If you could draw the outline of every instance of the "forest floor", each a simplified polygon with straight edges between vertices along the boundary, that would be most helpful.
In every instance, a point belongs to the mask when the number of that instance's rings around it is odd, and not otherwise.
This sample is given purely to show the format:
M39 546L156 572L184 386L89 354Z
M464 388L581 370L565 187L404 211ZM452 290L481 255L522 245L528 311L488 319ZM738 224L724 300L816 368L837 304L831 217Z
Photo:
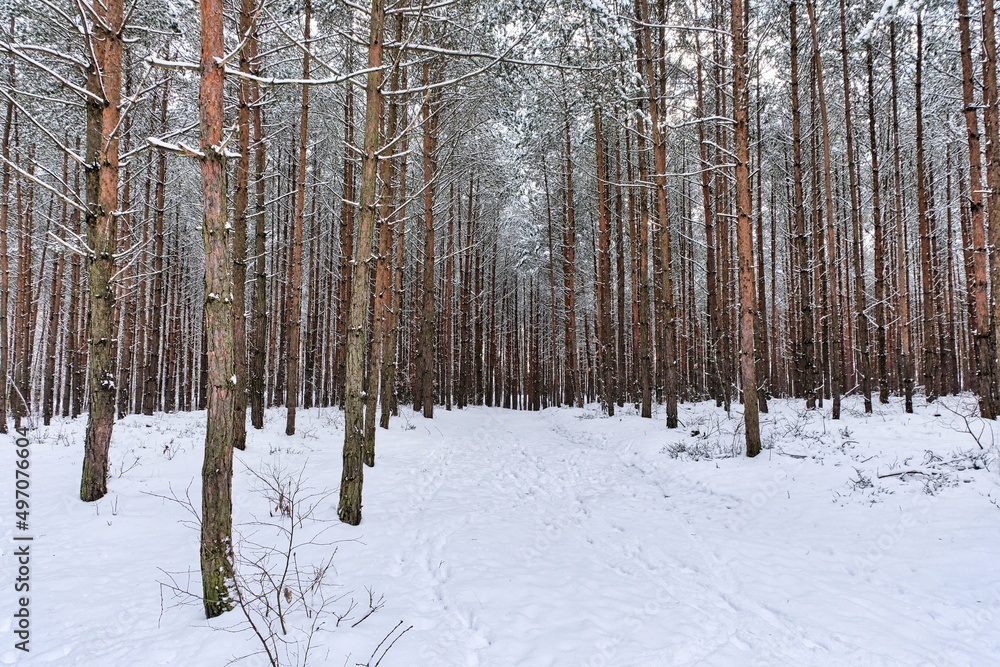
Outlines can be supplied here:
M608 419L596 409L550 409L537 413L480 408L436 412L430 421L405 408L389 432L379 431L377 465L365 471L364 520L357 528L336 521L344 417L337 410L300 410L297 435L284 436L284 410L270 410L263 431L249 431L247 451L235 454L234 519L246 610L282 665L302 663L311 634L308 665L366 665L382 667L772 665L988 665L1000 655L1000 472L991 426L974 417L971 398L945 398L905 416L897 400L865 416L857 399L846 400L842 421L830 421L828 409L806 412L799 402L773 401L762 422L766 450L754 460L741 456L739 405L730 417L710 403L681 406L682 428L667 432L660 412L643 421L630 406ZM77 500L84 421L62 421L31 431L31 652L14 650L13 443L0 447L0 461L7 477L3 517L0 664L112 667L266 665L261 642L240 610L206 622L200 606L197 515L189 511L199 506L204 413L125 417L114 431L109 495L95 504ZM290 509L303 520L294 524L295 556L283 583L259 583L284 573ZM278 598L288 634L280 634Z

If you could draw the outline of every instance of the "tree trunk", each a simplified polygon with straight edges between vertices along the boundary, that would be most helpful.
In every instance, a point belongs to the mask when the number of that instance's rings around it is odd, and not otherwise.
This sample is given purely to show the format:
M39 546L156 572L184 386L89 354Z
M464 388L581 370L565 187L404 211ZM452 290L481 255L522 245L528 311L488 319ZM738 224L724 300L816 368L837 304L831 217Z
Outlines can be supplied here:
M870 357L868 327L868 319L866 313L864 271L862 245L860 194L854 145L851 98L846 29L846 12L844 0L840 0L840 36L842 75L844 90L844 103L847 164L849 176L850 203L851 207L850 216L853 239L852 250L852 261L854 265L854 290L857 346L860 358L857 365L865 412L872 413Z
M99 500L107 493L108 455L115 415L114 328L114 287L113 283L116 230L115 216L118 211L118 159L124 8L123 0L110 0L106 3L93 5L97 20L92 24L91 45L94 59L89 65L86 88L93 96L87 102L86 190L88 203L86 216L87 244L91 251L88 261L89 277L88 361L89 407L80 495L83 501Z
M878 156L878 142L876 126L873 57L871 39L866 44L867 95L868 99L868 120L872 182L872 222L874 241L873 258L875 309L875 322L877 370L880 403L888 404L889 389L887 363L887 351L885 301L887 297L886 278L886 235L881 204L880 175Z
M382 186L380 212L377 222L379 227L375 282L373 324L373 347L370 354L368 373L369 386L366 398L364 458L365 465L375 466L375 428L377 404L380 396L385 397L385 393L380 388L379 384L384 378L382 368L395 353L395 349L390 347L391 341L390 329L393 306L393 263L395 220L394 160L388 159L381 160L380 169ZM389 102L386 125L387 142L396 136L398 129L397 116L398 106L394 99ZM396 89L399 85L398 67L391 78L391 88ZM383 414L387 414L385 401L383 403Z
M223 5L222 0L200 0L201 35L201 73L199 93L199 120L201 140L201 176L204 200L204 213L202 234L205 251L205 290L203 316L208 365L207 382L207 428L202 478L201 563L204 608L208 618L214 618L231 609L233 604L229 589L233 575L232 516L232 484L233 444L236 436L235 409L237 386L234 332L233 271L230 249L230 228L227 221L226 157L219 149L223 141L224 117L224 67L219 63L224 54Z
M63 254L61 251L54 254L53 260L49 310L49 320L45 353L44 391L43 396L43 424L50 425L54 411L55 387L56 377L56 351L60 321L62 294Z
M348 81L345 99L345 143L343 167L343 191L340 227L340 267L338 289L336 366L337 386L336 396L338 404L345 405L346 354L348 334L349 305L352 298L352 266L350 260L354 255L355 215L355 180L353 147L354 149L354 84Z
M983 92L984 127L986 134L987 184L989 192L988 205L988 231L990 245L994 248L1000 247L1000 110L998 110L997 66L994 5L992 0L982 2ZM1000 338L1000 252L990 252L989 258L992 311L992 333L995 350L993 355L1000 354L1000 346L995 345Z
M625 301L626 303L626 258L625 247L626 243L625 230L625 213L623 204L621 156L622 148L617 131L616 133L615 172L615 222L616 282L615 280L617 325L614 333L616 345L616 361L615 394L618 406L623 408L629 389L627 378L626 345L627 333ZM535 355L539 361L539 351L536 346ZM539 328L536 322L536 334L540 335ZM540 403L535 409L541 409Z
M246 414L248 398L247 325L246 318L247 230L247 213L249 198L249 182L251 163L251 107L252 100L251 81L241 78L239 82L237 125L237 144L239 157L235 171L236 180L233 207L233 248L234 350L237 378L234 405L235 448L244 450L246 446ZM255 8L253 0L242 0L239 15L239 34L246 42L240 53L239 66L241 72L250 73L255 41L253 37Z
M996 359L993 334L990 324L990 306L987 285L987 255L985 231L980 136L974 93L975 79L971 51L970 13L967 0L958 0L958 11L964 116L966 124L969 161L969 229L971 261L966 263L966 280L969 305L969 327L971 331L974 360L975 390L979 397L980 412L984 418L995 419L999 410L996 380Z
M434 276L435 260L434 203L438 115L437 94L432 89L425 96L422 108L423 140L424 210L424 246L422 271L420 333L417 382L421 384L421 407L425 418L433 418L433 410L435 401L434 382L435 354L435 287ZM425 86L430 84L430 64L425 62L423 72L423 82Z
M298 152L298 169L294 216L291 227L290 254L290 283L288 287L287 323L286 389L285 403L286 409L286 435L294 435L296 410L299 402L300 381L299 374L301 341L302 281L302 258L305 199L307 187L309 85L303 84L301 95ZM311 0L305 0L304 13L304 43L309 44L311 31ZM310 64L309 49L303 51L303 80L309 80Z
M650 15L646 0L638 0L640 18L644 23L641 33L644 69L649 101L648 109L650 118L654 160L654 175L660 264L663 268L662 275L662 317L657 326L662 329L662 342L664 377L664 394L666 401L666 428L676 428L678 424L677 404L678 396L678 386L676 362L676 341L671 252L666 185L666 144L662 133L657 86L648 20Z
M898 106L898 86L896 40L896 22L891 22L890 27L890 74L892 97L891 103L893 146L894 215L896 236L897 296L897 308L896 319L899 323L899 365L904 394L905 413L913 413L913 397L914 374L911 341L909 292L908 255L904 225L902 176Z
M827 290L835 289L833 278L837 268L835 260L836 248L832 176L832 164L829 125L820 47L813 0L807 0L807 10L809 17L815 64L823 146L823 169L825 204ZM840 309L835 293L829 299L829 354L832 406L831 417L836 420L840 418L840 406L843 380L842 373L842 363Z
M753 222L750 183L748 111L749 99L747 68L746 27L743 12L743 0L731 0L731 28L733 61L734 141L737 217L737 244L740 302L740 362L747 457L758 456L761 448L754 343L755 287L753 253Z
M595 106L594 111L598 222L598 230L597 269L595 279L597 290L598 360L603 404L608 415L613 417L616 399L614 395L614 370L613 340L611 314L611 228L606 189L606 171L600 109Z
M144 373L145 378L143 392L143 414L151 417L158 403L161 329L162 314L166 307L164 265L164 227L167 160L165 152L159 151L156 157L156 183L154 188L153 235L152 297L150 307L150 333L147 345L146 367ZM161 131L166 131L169 90L169 82L164 87L160 101L159 118Z
M347 323L347 339L345 359L345 433L342 477L338 513L340 520L351 525L358 525L361 521L363 473L364 409L365 344L368 338L368 323L367 312L371 294L369 282L377 200L376 194L380 120L383 103L382 84L382 42L385 13L384 0L372 0L368 54L368 66L371 71L367 74L365 120L357 239L351 279L351 292Z
M260 87L256 82L250 82L251 117L254 143L254 179L256 190L256 198L254 212L254 271L253 326L248 388L251 407L251 421L254 429L262 429L265 398L265 377L267 346L268 320L267 304L268 300L266 260L265 252L266 240L265 193L266 146L263 128ZM257 24L253 22L250 29L251 35L245 48L248 65L253 72L258 46Z
M3 158L2 173L0 180L0 433L8 433L7 412L8 414L7 386L9 356L9 285L10 281L9 268L8 232L9 221L11 171L9 166L10 156L11 132L14 121L14 105L12 100L7 101L1 149ZM8 70L9 83L13 88L15 76L15 66L12 58ZM10 34L14 35L14 16L10 17Z
M638 235L637 253L638 303L639 341L636 364L639 369L642 398L641 414L642 418L651 418L652 388L652 353L650 316L649 255L649 233L650 225L647 194L641 190L638 195L638 216L636 220ZM638 179L645 183L648 177L645 159L645 141L641 117L637 119L637 157Z
M407 218L404 204L395 212L393 221L396 241L393 277L391 289L391 308L387 318L386 327L387 341L384 348L388 351L387 362L382 365L381 392L382 411L380 417L380 428L389 429L390 415L397 415L396 379L399 361L398 348L399 333L402 319L399 315L402 302L405 252L405 230ZM407 166L406 159L400 159L398 168L399 176L398 188L401 201L405 202L407 195L406 184ZM400 108L399 127L407 127L407 107L404 103ZM408 136L404 132L400 144L401 151L405 156L408 146ZM398 21L396 28L397 42L402 40L402 21ZM406 76L404 68L401 79L405 82Z
M935 328L935 316L934 295L936 287L933 283L933 263L930 214L923 140L922 81L923 55L923 32L921 16L918 11L916 23L916 73L915 77L916 153L916 189L918 224L918 230L920 241L920 266L923 328L922 333L923 363L923 380L927 402L933 401L937 394L937 375L939 360L937 345L938 339Z
M576 299L576 235L570 128L568 110L564 122L564 141L565 159L563 173L565 187L563 213L563 284L565 371L565 401L568 406L583 405L583 393L581 388L577 334Z

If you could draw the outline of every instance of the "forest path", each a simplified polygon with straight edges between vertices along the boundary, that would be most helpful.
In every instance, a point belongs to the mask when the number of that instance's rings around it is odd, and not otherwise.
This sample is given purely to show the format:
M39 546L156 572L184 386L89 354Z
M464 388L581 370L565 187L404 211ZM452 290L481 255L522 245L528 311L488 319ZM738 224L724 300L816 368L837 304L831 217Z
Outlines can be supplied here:
M413 500L400 508L390 530L407 548L397 555L396 568L425 590L422 614L446 619L445 627L424 628L433 638L421 647L425 664L470 665L624 665L763 664L806 664L824 656L836 641L826 631L801 627L789 614L757 601L743 589L742 576L752 576L757 566L745 561L739 536L746 522L738 513L739 498L685 478L677 462L664 457L669 465L657 466L633 458L628 433L621 440L588 427L606 422L569 417L566 410L539 414L473 409L414 422L436 441L431 458L419 464L419 452L411 449L412 465L427 472L401 491Z

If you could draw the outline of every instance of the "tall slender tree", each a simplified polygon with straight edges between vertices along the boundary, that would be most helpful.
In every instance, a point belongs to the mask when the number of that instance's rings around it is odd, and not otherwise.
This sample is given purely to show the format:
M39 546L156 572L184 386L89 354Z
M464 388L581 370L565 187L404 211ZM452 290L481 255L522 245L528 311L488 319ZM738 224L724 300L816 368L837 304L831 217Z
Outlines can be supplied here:
M740 331L740 365L744 412L744 422L747 456L754 457L760 453L761 445L759 424L754 332L756 303L753 254L753 218L751 208L749 133L749 91L744 0L731 0L731 19L734 117L733 136L735 159L737 226L737 243L740 309L739 325Z
M969 328L971 332L977 390L981 415L986 418L995 418L998 413L994 344L992 329L989 325L990 307L987 285L987 253L984 223L984 207L982 187L982 155L978 117L975 101L975 72L973 68L970 23L970 12L967 0L958 0L958 16L964 116L966 124L969 162L969 186L968 190L970 255L971 261L966 263L966 277L969 306Z
M116 216L118 212L119 160L118 152L120 139L123 32L125 25L124 0L91 3L87 12L81 9L90 28L85 33L91 59L87 67L87 88L86 193L87 207L85 222L88 252L88 288L89 300L87 333L89 341L88 367L89 407L80 495L83 501L96 501L106 495L110 445L115 416L114 321L115 287L113 281L115 269Z
M368 308L370 297L369 279L377 201L376 185L380 138L380 122L383 104L382 79L383 33L385 18L384 0L372 0L370 12L370 29L368 45L368 69L366 91L366 101L357 238L352 273L352 285L347 322L347 340L345 366L345 438L342 477L338 512L340 520L351 525L358 525L361 519L363 475L364 411L365 348L368 337Z
M235 410L237 386L234 331L234 302L231 228L227 220L227 200L226 155L223 143L224 119L224 17L222 0L200 0L201 48L199 98L200 160L203 202L202 236L205 252L203 324L208 362L207 427L202 475L201 564L204 609L208 618L216 617L232 608L233 600L229 589L233 575L232 496L233 445L236 437Z
M821 54L815 8L813 0L807 0L806 6L809 18L812 41L822 136L823 166L822 164L826 239L825 258L828 279L825 289L830 290L836 289L829 279L836 274L837 265L835 260L837 243L832 179L833 175L831 141ZM841 396L843 383L843 364L841 351L840 308L835 294L829 300L829 354L832 406L831 415L833 419L840 419Z

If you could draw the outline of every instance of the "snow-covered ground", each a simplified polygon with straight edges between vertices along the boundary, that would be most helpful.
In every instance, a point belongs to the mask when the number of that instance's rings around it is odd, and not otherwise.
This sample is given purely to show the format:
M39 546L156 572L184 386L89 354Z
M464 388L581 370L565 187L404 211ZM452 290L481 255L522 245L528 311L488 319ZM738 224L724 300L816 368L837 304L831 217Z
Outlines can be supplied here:
M282 659L300 660L314 625L309 665L374 665L391 641L383 667L769 665L991 665L1000 656L1000 468L989 425L967 415L971 400L950 398L905 416L896 401L866 417L851 398L839 423L788 401L775 401L764 419L765 451L753 461L740 456L739 409L729 418L712 404L682 405L682 429L667 433L660 413L645 421L628 408L606 419L594 408L517 412L484 408L444 411L429 421L408 411L378 436L377 467L366 470L363 523L351 528L335 520L344 419L336 410L299 411L299 433L285 437L283 411L269 411L263 432L250 431L247 450L236 454L234 515L248 596L264 566L280 577L286 501L264 491L267 481L301 478L298 510L315 509L296 529L295 575L268 599L284 598L289 644L278 645ZM0 507L3 532L0 664L117 667L164 665L207 666L266 664L261 645L238 610L207 622L195 596L200 590L197 529L188 510L171 497L199 501L204 413L125 418L115 428L109 496L95 504L78 501L83 422L62 422L31 432L31 653L15 651L12 619L15 597L13 441L4 440L0 458L7 479ZM324 584L309 591L314 572L336 550ZM253 565L273 545L268 566Z

